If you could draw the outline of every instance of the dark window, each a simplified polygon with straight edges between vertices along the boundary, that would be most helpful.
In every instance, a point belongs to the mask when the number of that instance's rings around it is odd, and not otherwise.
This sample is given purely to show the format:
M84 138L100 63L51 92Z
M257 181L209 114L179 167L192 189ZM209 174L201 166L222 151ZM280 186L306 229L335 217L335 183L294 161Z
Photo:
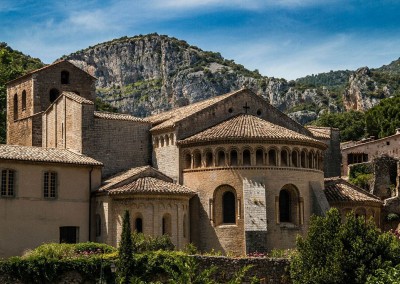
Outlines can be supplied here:
M223 206L223 223L236 223L235 220L235 198L234 193L228 191L224 193L222 198Z
M102 236L101 235L101 218L99 214L96 214L96 237Z
M185 169L187 169L191 168L191 156L190 154L186 154L185 157Z
M187 218L186 215L186 213L183 217L183 236L185 239L187 235L186 230L187 232L187 228L186 221L187 223L186 218Z
M225 152L223 151L219 151L218 154L218 159L217 166L225 166Z
M248 150L244 150L243 153L243 165L246 166L250 166L251 164L251 158L250 151Z
M143 222L142 218L139 217L135 219L135 229L137 233L142 233L143 231Z
M301 154L301 167L305 168L306 166L306 155L305 151L302 151Z
M264 164L263 159L264 153L262 149L258 149L256 152L256 165L262 165Z
M258 109L257 111L257 115L260 116L262 113L261 109Z
M291 217L291 213L290 211L291 207L290 200L290 193L286 190L284 189L280 191L279 198L279 212L280 222L290 222L291 220L290 215Z
M67 71L62 71L61 74L61 84L69 84L69 72Z
M235 166L238 165L238 157L237 152L236 150L232 150L230 153L230 164L231 166Z
M15 176L15 172L14 170L6 169L4 170L2 170L1 177L1 196L4 197L13 197L14 195L14 184L15 184L14 180Z
M198 152L197 151L194 155L194 168L200 168L201 166L201 154Z
M297 167L298 167L298 153L297 151L293 151L292 154L292 166Z
M387 140L386 145L390 145L390 141L388 141Z
M45 172L44 175L44 179L43 190L44 198L56 198L57 184L57 173L55 172Z
M49 93L50 99L50 103L52 103L57 99L59 95L59 91L56 89L51 89Z
M18 98L17 94L15 94L13 99L14 107L14 120L18 119Z
M67 226L63 227L60 227L60 243L71 243L69 244L77 243L78 241L79 231L79 227L71 226Z
M165 214L163 218L162 219L162 234L165 235L163 234L171 235L171 218L170 214Z
M207 152L206 155L206 167L212 167L213 165L213 156L211 152Z
M22 95L22 109L23 111L26 110L26 92L27 91L23 90Z
M269 149L268 156L268 161L270 166L275 166L277 165L276 158L276 150L272 149L270 151Z
M288 165L288 151L286 150L282 150L281 153L281 166L283 167L287 167Z

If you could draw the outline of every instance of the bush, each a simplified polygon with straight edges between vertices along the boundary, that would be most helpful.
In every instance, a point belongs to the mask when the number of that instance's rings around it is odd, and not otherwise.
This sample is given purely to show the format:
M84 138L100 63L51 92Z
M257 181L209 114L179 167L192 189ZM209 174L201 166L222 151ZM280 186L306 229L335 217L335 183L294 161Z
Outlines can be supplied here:
M290 268L290 273L294 283L364 283L380 269L385 270L400 263L400 243L393 234L380 232L371 220L365 221L363 217L357 218L352 214L348 215L346 220L342 224L340 214L337 209L332 209L327 212L326 217L312 217L310 228L306 238L298 237L297 242L298 253L293 256Z
M133 251L137 253L141 253L149 251L163 250L167 251L174 250L174 246L169 236L165 235L153 237L139 233L134 232L132 235L132 241Z

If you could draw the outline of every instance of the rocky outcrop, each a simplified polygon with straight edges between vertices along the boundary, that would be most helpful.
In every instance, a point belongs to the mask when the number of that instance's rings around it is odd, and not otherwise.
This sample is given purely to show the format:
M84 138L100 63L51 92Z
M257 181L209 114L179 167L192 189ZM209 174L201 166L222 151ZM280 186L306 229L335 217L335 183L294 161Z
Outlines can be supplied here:
M301 123L308 122L315 117L326 111L335 112L352 109L365 110L377 104L381 98L390 96L393 92L391 84L383 85L373 75L377 73L365 67L359 69L355 72L347 71L322 74L327 82L337 82L329 76L340 77L338 81L341 85L344 78L349 75L349 80L347 86L342 85L325 87L317 84L306 85L293 81L288 82L284 79L262 76L256 71L250 71L230 60L226 60L218 53L204 51L181 40L157 34L151 34L146 36L126 37L100 44L74 53L64 57L81 68L98 78L97 85L97 96L109 103L120 111L139 116L146 116L176 107L188 104L239 89L244 86L249 88L267 100L278 109L287 113L293 113L292 117ZM394 68L391 64L387 66L390 70Z

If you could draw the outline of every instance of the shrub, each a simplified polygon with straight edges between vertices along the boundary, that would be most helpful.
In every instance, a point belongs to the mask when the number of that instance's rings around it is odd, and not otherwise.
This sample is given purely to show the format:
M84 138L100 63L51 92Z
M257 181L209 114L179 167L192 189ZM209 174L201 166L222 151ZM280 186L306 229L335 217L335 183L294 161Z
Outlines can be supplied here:
M130 215L128 210L126 210L123 219L123 224L122 228L121 239L119 248L118 263L118 271L117 269L119 283L129 283L130 279L133 275L133 246L130 225Z
M349 214L346 219L342 224L340 214L337 209L332 209L327 212L326 217L313 217L311 221L309 232L305 238L299 237L297 240L297 246L298 252L293 257L290 268L290 273L294 283L365 283L370 275L375 275L376 271L380 269L385 270L400 263L400 244L396 237L389 233L381 233L375 226L371 220L367 221L362 217L356 218L353 214Z
M133 251L137 253L141 253L149 251L164 250L168 251L173 250L175 248L169 236L165 235L153 237L139 233L134 232L132 235L132 243Z

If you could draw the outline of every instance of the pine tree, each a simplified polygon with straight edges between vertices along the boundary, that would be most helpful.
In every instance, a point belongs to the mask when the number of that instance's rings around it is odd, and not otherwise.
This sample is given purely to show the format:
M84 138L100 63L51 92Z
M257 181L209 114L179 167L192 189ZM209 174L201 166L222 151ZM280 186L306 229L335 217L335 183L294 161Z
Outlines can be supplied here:
M133 246L131 233L130 220L130 215L128 210L126 210L123 219L123 226L121 236L121 240L119 246L118 272L118 283L130 283L130 279L133 275Z

